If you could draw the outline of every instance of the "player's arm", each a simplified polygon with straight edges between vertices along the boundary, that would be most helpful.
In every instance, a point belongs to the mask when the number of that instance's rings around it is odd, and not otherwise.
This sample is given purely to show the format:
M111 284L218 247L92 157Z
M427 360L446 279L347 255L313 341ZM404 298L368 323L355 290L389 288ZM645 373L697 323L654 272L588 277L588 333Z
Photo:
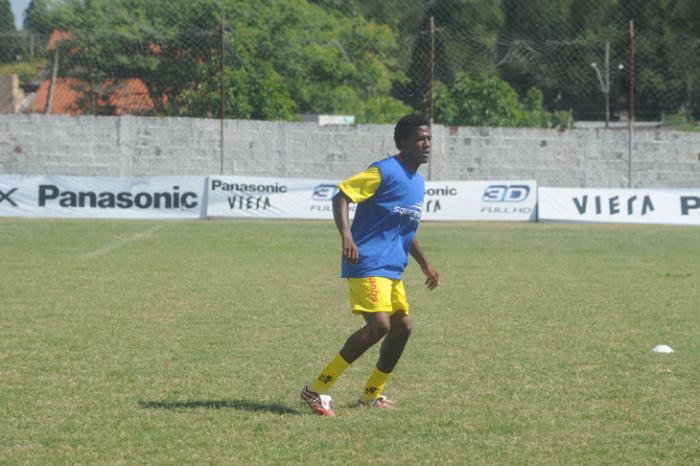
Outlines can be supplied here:
M343 257L352 263L356 263L359 257L359 250L355 244L351 232L349 218L349 205L352 201L341 189L333 198L333 214L335 222L342 239L342 243Z
M357 174L350 178L342 182L338 185L339 191L333 198L333 213L335 222L342 239L343 257L355 264L359 259L359 250L352 237L349 219L349 204L363 202L372 197L377 191L381 183L381 173L377 167L371 167L366 170Z
M419 244L418 240L414 237L411 247L408 251L414 259L420 265L421 269L427 278L425 284L431 291L440 285L440 277L438 271L431 266Z

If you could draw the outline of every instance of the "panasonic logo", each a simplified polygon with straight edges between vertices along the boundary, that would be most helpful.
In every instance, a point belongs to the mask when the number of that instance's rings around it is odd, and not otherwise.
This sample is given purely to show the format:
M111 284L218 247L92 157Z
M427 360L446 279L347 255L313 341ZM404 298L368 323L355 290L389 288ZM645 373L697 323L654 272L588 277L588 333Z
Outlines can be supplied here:
M38 203L40 207L44 207L51 203L56 203L62 207L84 207L108 209L128 209L136 207L142 209L192 209L198 206L198 198L195 192L179 192L180 186L173 186L171 191L154 193L148 192L120 192L116 193L107 191L103 192L85 191L62 191L57 185L39 185Z
M211 188L213 192L217 190L250 193L287 193L287 186L278 183L270 184L256 184L234 183L227 183L221 180L216 179L212 180Z

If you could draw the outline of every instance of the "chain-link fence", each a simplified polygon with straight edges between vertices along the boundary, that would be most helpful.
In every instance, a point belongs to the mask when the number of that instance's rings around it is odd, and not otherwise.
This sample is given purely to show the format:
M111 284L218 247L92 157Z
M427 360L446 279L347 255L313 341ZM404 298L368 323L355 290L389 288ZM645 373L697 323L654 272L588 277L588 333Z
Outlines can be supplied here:
M552 125L552 119L533 120L522 117L527 113L571 112L575 121L626 119L631 108L637 120L657 120L668 114L690 117L700 111L700 13L694 0L534 0L526 3L519 0L385 0L381 2L357 0L173 0L166 2L131 0L54 1L32 0L21 31L0 31L0 74L18 73L26 96L20 110L39 113L168 115L257 119L296 119L303 114L327 113L353 115L362 123L386 123L411 110L433 115L437 123L454 124ZM503 118L490 120L487 115L501 112Z

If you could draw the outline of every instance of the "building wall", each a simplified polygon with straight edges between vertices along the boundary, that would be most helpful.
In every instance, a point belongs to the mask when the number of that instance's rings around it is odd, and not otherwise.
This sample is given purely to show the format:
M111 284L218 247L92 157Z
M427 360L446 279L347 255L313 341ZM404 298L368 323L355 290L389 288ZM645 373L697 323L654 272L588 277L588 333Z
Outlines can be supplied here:
M126 176L219 174L222 168L219 120L180 118L20 115L0 115L0 173L34 175L83 175ZM537 129L449 127L437 125L433 127L433 159L431 165L421 170L435 180L534 179L543 185L565 187L628 187L628 133L623 130L586 129L564 131ZM384 156L395 152L392 125L320 126L314 123L226 120L224 126L223 174L234 175L342 179ZM681 133L656 128L635 131L632 186L645 188L700 187L700 133Z
M26 97L20 86L19 76L15 74L12 75L0 76L0 114L9 114L18 112L26 98Z

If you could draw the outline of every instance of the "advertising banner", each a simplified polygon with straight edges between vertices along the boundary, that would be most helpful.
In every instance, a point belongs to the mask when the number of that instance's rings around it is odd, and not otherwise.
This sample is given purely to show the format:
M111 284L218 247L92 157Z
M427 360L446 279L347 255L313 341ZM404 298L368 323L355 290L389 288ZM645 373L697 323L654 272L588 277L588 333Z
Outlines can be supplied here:
M338 190L335 181L312 179L298 179L255 177L210 176L208 180L207 195L208 201L206 214L210 217L258 218L299 219L332 219L332 199Z
M206 210L205 191L205 177L188 176L176 177L101 177L0 175L0 216L19 217L80 218L151 219L191 219L202 218Z
M597 222L612 223L672 224L685 225L700 225L700 189L677 190L673 189L595 189L573 188L555 188L539 187L539 217L541 221Z
M426 182L426 188L423 220L502 221L537 221L537 186L535 181L512 180L504 181L480 181Z
M239 177L209 176L207 215L211 217L242 217L253 218L332 219L332 198L338 191L336 180L267 178L263 177ZM458 181L454 182L427 182L422 215L422 220L478 220L501 221L536 221L537 188L535 181L480 181L474 182ZM353 216L355 205L351 205L350 215Z

